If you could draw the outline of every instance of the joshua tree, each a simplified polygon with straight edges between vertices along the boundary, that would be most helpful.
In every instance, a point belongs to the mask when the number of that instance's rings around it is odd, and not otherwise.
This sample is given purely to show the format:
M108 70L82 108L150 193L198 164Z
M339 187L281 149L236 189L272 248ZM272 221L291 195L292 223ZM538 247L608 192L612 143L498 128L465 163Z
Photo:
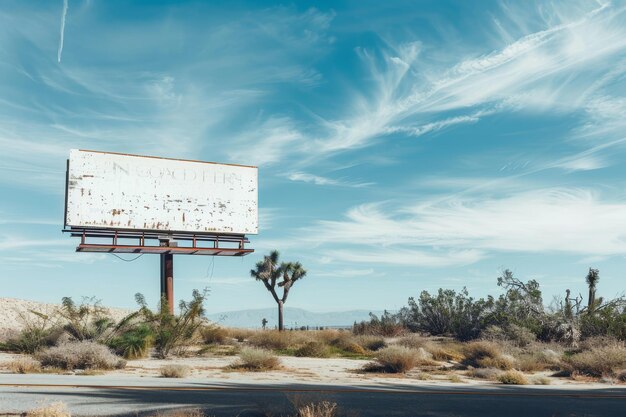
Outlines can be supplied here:
M268 320L265 318L263 318L262 321L261 320L263 330L267 329L266 328L266 324L267 326Z
M284 330L283 319L283 307L287 299L290 290L295 282L306 275L306 271L299 262L293 263L279 263L279 252L274 250L261 261L256 264L256 268L250 271L251 276L257 280L263 282L266 288L272 295L278 306L278 327L280 331ZM283 289L282 297L279 297L277 293L277 286Z
M586 277L586 281L588 285L589 289L588 304L587 309L589 314L593 313L595 308L596 300L596 288L599 281L599 270L597 269L590 268L588 273Z

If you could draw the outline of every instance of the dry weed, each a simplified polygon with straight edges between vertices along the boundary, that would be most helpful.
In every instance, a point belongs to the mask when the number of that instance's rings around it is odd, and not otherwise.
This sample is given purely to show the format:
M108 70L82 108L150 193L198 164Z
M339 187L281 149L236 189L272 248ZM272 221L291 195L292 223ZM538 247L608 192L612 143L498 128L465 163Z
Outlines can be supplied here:
M503 384L518 385L527 385L529 382L525 376L525 375L518 371L514 370L510 370L505 372L498 376L498 380Z
M71 417L71 415L65 404L61 402L56 402L31 410L26 413L26 417Z
M29 357L24 357L15 359L7 365L9 370L13 373L23 374L36 373L40 373L42 370L40 362Z
M191 373L191 369L189 366L178 364L172 364L168 365L160 367L160 373L162 377L167 378L183 378L187 377Z
M238 369L243 369L251 371L264 371L276 369L280 367L280 359L269 350L257 348L248 348L241 349L239 356L239 360L235 361L231 366L231 368Z
M337 404L326 401L323 401L319 403L312 403L299 408L298 411L298 417L334 417L336 414Z

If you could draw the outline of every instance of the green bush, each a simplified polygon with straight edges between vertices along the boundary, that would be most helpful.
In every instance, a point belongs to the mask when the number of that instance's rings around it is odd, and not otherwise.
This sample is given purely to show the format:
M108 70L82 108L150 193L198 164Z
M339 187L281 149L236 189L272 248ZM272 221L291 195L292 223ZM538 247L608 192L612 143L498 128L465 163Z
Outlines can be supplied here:
M144 358L148 356L150 349L153 345L154 339L154 333L151 327L146 324L140 324L121 334L121 335L110 340L108 344L117 354L122 356L127 359L133 359Z

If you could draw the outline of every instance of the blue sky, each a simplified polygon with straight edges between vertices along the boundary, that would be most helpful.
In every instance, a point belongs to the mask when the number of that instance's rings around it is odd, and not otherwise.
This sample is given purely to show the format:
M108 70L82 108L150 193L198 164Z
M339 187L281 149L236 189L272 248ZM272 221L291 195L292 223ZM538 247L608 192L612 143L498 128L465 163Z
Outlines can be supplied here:
M310 273L293 291L287 305L318 311L399 308L424 289L467 287L476 296L499 292L495 280L502 268L510 268L522 279L539 279L547 302L567 288L584 293L584 277L590 266L601 269L600 294L610 297L624 291L626 263L626 81L626 3L618 1L548 2L445 1L272 3L264 2L68 1L65 13L63 1L3 1L0 7L0 255L2 296L48 301L94 295L110 305L130 307L138 290L155 304L158 296L158 257L148 255L129 263L109 255L74 253L75 241L62 234L65 161L71 148L78 148L258 165L260 178L260 234L251 238L256 254L243 258L176 257L176 298L188 297L193 288L211 287L207 310L213 312L274 306L272 298L247 272L264 252L277 248L287 260L300 260Z

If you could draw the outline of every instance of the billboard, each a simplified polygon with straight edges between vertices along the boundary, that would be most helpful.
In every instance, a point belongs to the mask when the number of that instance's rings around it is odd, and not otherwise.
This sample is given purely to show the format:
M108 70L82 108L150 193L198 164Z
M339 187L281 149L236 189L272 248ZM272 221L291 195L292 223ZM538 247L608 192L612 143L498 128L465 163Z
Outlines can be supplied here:
M256 167L92 151L71 150L68 163L65 224L71 227L100 228L151 231L234 234L258 234L258 171Z

